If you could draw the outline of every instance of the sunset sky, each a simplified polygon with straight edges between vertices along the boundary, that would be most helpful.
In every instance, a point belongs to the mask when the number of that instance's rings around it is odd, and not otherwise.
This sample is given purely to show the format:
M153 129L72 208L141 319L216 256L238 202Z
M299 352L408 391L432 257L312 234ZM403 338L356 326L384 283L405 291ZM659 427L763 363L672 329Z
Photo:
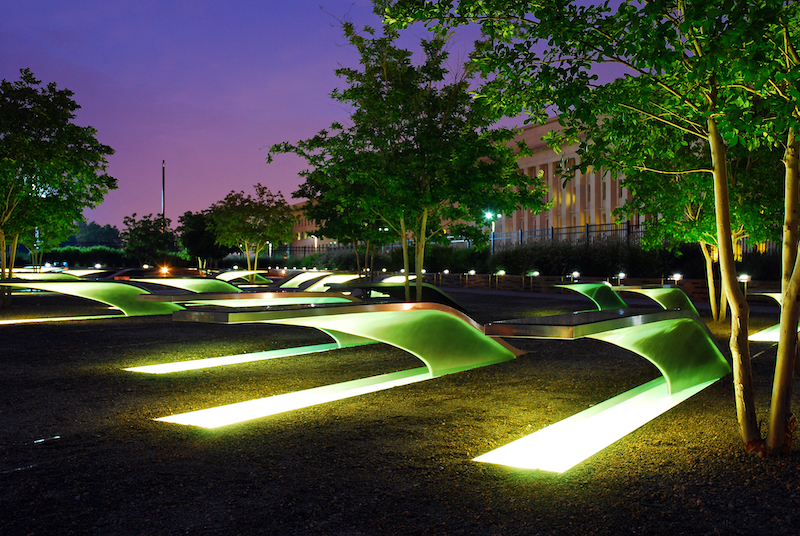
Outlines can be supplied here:
M259 182L289 198L299 183L297 175L304 162L290 156L281 156L271 165L265 163L268 148L274 143L309 138L335 120L345 121L350 113L328 97L333 88L344 85L333 73L339 65L357 67L358 55L344 40L338 20L351 19L357 26L381 24L368 0L239 0L231 2L194 0L175 1L153 0L114 2L95 0L27 0L0 4L0 79L18 80L20 68L30 68L38 79L72 90L81 108L76 123L96 127L98 139L117 151L109 160L109 174L119 179L119 186L98 209L86 213L87 219L121 228L124 215L161 212L161 161L166 160L166 214L175 227L181 213L205 209L232 190L252 191L252 185ZM464 61L474 34L455 42L451 54L453 61ZM410 48L420 35L412 30L401 43Z

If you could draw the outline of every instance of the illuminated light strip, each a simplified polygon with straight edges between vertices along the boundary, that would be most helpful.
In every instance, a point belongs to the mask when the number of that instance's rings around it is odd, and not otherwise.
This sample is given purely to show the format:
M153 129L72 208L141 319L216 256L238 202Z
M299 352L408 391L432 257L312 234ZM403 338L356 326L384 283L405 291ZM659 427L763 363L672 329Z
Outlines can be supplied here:
M72 321L92 320L101 319L113 319L126 318L125 314L119 314L115 315L106 315L84 316L66 317L44 318L33 318L10 320L0 320L0 325L5 325L29 323L51 322Z
M748 340L752 342L772 342L777 343L780 339L780 324L776 324L753 334L749 335Z
M126 371L155 374L163 374L193 370L272 359L306 354L331 350L340 348L337 343L322 344L250 353L184 361L144 366L125 368Z
M355 380L289 393L191 412L154 419L158 421L209 428L215 428L321 404L374 392L430 379L432 377L426 366L418 368Z
M599 404L575 415L487 453L474 459L474 461L531 469L562 473L586 459L717 381L712 380L683 390L670 396L664 377L651 381Z

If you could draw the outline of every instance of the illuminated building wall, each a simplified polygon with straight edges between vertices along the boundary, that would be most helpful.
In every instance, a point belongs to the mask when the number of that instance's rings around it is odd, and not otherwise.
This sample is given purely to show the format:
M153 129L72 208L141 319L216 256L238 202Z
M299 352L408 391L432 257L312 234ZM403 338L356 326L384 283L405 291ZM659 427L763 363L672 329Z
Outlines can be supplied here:
M519 165L523 172L531 176L542 170L544 180L550 190L549 199L555 201L551 210L537 215L525 210L519 210L509 217L503 216L496 223L495 232L512 232L578 226L588 224L595 225L615 222L613 211L624 204L629 195L627 189L621 187L618 181L607 176L603 177L602 171L591 168L584 174L577 172L572 180L564 184L564 178L558 171L562 161L567 165L575 164L577 144L565 147L560 154L552 151L541 138L551 130L560 128L555 117L543 125L530 125L524 128L517 138L523 140L534 154L519 158Z

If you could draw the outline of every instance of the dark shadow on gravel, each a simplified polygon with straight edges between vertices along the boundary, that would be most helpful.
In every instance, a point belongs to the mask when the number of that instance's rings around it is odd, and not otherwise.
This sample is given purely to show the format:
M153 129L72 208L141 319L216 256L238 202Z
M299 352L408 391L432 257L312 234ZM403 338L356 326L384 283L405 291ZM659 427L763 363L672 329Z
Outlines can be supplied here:
M324 335L309 329L262 325L223 326L173 323L168 316L73 322L0 326L0 453L0 534L553 534L796 534L800 499L800 456L768 461L743 454L737 431L729 376L561 476L477 463L472 458L658 376L656 369L638 356L597 341L515 341L529 352L517 360L210 431L152 421L155 417L419 366L417 358L383 344L158 377L122 371L123 367L327 342ZM581 298L458 291L452 293L480 322L589 307ZM775 351L764 344L753 351L767 350L753 364L759 416L767 416ZM18 312L81 311L87 305L60 297L35 306L18 300Z

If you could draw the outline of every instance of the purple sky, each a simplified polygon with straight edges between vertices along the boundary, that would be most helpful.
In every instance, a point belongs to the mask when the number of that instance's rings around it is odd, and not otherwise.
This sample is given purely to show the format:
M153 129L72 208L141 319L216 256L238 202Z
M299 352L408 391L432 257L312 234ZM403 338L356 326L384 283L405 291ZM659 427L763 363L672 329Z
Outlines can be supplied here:
M0 79L18 80L20 68L29 67L38 79L72 90L81 107L76 123L96 127L99 140L117 151L109 160L109 174L119 179L119 188L109 193L101 207L86 213L87 219L122 227L122 218L135 212L140 216L161 211L161 162L166 159L166 214L177 227L177 218L187 210L198 211L223 198L231 189L252 192L252 185L259 182L289 198L299 183L297 172L304 168L302 160L282 155L271 166L264 163L268 148L274 143L309 138L335 120L344 121L350 115L328 96L332 89L344 85L333 73L338 65L358 66L357 52L346 44L336 20L347 17L359 26L380 24L368 0L216 1L190 0L181 1L147 0L120 2L99 1L27 0L0 4ZM463 61L472 38L455 43L450 58ZM402 45L411 47L415 37L406 35Z

